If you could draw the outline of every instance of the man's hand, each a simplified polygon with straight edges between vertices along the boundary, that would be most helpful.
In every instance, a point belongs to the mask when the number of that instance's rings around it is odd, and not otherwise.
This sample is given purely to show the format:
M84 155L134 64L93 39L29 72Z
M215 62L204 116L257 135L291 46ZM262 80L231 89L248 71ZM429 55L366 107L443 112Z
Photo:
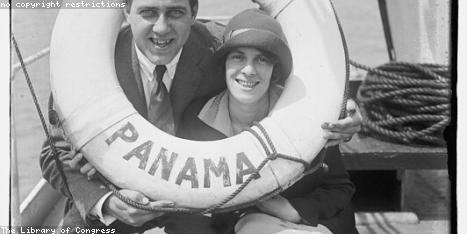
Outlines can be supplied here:
M356 132L357 133L361 129L362 117L359 109L357 105L353 100L349 99L347 102L346 109L347 117L343 119L337 121L333 123L326 122L321 125L322 129L326 131L324 138L328 140L326 144L326 147L337 145L343 142L348 142Z
M82 153L81 152L77 152L73 150L69 152L67 156L70 160L66 161L67 165L71 168L76 170L80 170L81 173L87 176L89 180L93 178L94 177L96 173L96 169L88 162L84 158ZM82 166L83 162L85 162L84 165L83 164Z
M103 214L110 215L116 218L122 222L132 226L138 227L151 220L161 216L165 213L161 212L157 212L142 210L131 206L125 203L115 196L111 195L105 202L103 206ZM122 195L136 202L146 205L148 205L153 208L165 208L174 206L174 202L165 200L153 201L149 201L149 199L142 194L138 192L130 190L123 189L119 191Z
M295 209L290 203L287 199L279 195L277 195L265 201L263 201L256 205L261 211L267 214L286 220L294 223L298 223L301 221L301 217Z

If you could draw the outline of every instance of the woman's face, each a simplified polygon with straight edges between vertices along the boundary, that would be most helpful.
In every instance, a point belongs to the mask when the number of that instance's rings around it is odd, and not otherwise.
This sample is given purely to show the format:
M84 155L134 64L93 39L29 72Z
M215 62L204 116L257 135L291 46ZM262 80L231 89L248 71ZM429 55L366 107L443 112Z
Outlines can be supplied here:
M233 50L227 55L225 64L226 78L226 83L232 98L233 97L239 102L245 104L250 104L255 103L266 97L267 99L267 93L269 86L274 65L271 60L258 49L246 47L241 47Z

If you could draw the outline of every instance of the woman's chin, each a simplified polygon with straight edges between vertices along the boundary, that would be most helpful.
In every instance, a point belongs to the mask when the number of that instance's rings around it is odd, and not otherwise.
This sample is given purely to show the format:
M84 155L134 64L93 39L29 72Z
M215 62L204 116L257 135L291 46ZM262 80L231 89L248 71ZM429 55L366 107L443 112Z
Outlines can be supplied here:
M231 98L232 98L238 103L245 105L251 105L257 103L260 98L259 99L256 95L246 94L248 93L245 93L241 94L231 95L230 99Z

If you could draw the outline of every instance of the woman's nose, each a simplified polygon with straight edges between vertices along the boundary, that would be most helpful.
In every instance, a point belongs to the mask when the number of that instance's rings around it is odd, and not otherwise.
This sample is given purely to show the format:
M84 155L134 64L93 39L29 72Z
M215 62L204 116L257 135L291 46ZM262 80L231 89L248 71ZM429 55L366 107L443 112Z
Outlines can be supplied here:
M244 74L249 76L257 74L256 73L256 69L253 63L252 62L248 62L243 68L242 71Z

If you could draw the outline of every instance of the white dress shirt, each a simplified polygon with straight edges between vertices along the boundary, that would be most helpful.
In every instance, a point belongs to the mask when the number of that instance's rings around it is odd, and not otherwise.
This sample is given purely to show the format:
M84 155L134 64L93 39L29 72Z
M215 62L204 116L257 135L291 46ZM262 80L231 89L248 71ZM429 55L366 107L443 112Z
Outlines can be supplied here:
M140 73L144 90L147 107L149 107L149 102L152 89L157 83L153 73L157 64L153 64L138 48L139 47L135 46L136 52L140 67ZM168 91L169 91L175 74L176 69L182 50L180 50L177 54L166 66L167 69L163 77L163 81Z
M140 69L140 74L142 81L146 102L148 108L149 108L151 92L155 84L157 86L157 82L153 74L156 66L161 64L153 64L139 49L135 44L137 58L139 63ZM98 218L101 222L107 226L114 222L116 218L108 214L103 215L102 209L104 203L111 194L112 196L112 192L109 192L102 197L91 210L90 214ZM175 73L178 62L182 51L182 48L173 59L166 66L167 70L164 74L163 81L168 91L170 90Z

